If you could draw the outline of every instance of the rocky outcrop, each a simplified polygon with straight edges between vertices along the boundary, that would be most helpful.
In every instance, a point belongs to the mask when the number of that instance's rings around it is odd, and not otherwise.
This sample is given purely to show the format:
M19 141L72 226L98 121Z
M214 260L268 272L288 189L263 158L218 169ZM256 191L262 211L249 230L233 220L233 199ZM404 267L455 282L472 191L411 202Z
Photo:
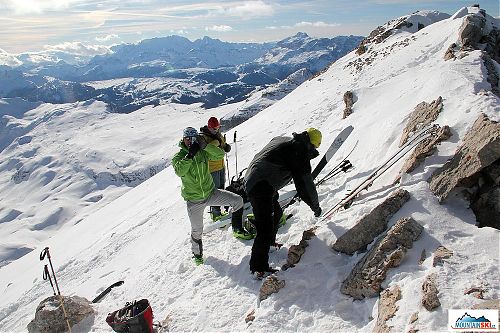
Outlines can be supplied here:
M430 104L424 101L420 103L416 106L414 110L411 114L406 126L401 137L399 146L404 145L414 132L423 127L431 123L437 119L439 115L443 108L442 97L440 96L435 100L430 103Z
M441 305L438 296L437 296L439 292L436 285L436 273L431 273L433 274L428 275L424 281L422 285L422 298L421 303L428 311L432 311Z
M279 279L275 276L273 275L269 275L271 276L266 277L260 289L259 296L259 301L261 301L267 299L271 294L276 293L281 289L285 287L285 281Z
M289 248L287 260L287 263L284 264L281 269L286 270L290 268L295 266L300 260L301 256L305 253L305 250L308 245L308 241L315 236L315 228L303 231L302 238L298 245L293 245Z
M392 327L387 325L387 321L393 317L399 308L395 303L401 299L401 288L396 284L393 288L384 290L380 295L378 306L378 310L377 321L373 333L387 333L391 332Z
M480 172L481 176L476 190L470 198L471 202L471 206L470 206L474 213L478 222L478 227L492 227L500 230L500 160L497 161Z
M452 135L451 131L450 126L438 127L435 135L429 137L420 142L415 148L410 156L406 160L397 177L394 182L395 183L399 182L403 174L412 172L414 170L428 157L433 155L437 149L437 145L443 141L449 139Z
M433 259L432 263L433 267L438 266L442 266L445 260L451 258L453 255L453 251L449 250L443 246L439 246L434 253Z
M449 60L454 59L456 58L455 53L456 47L457 49L457 45L456 43L452 43L448 48L446 52L445 53L444 57L443 57L445 61Z
M386 235L378 240L369 251L360 260L355 266L347 278L342 282L341 291L344 294L349 295L355 299L362 299L366 297L374 297L378 295L382 289L381 284L385 279L387 272L390 268L399 266L403 259L408 249L412 247L413 243L421 234L423 227L410 217L401 219L388 231Z
M498 122L489 120L485 114L481 114L463 139L463 143L451 160L433 173L429 180L431 191L442 201L446 199L455 188L467 188L468 196L480 226L488 225L493 226L498 226L499 207L498 198L500 175L499 161L500 157L500 126Z
M43 333L66 332L68 328L59 299L59 296L50 296L42 301L38 306L35 313L35 317L27 326L28 332L33 333ZM89 301L84 298L76 296L67 297L63 296L64 307L67 314L69 323L71 327L78 324L82 324L83 321L87 322L89 327L92 326L95 317L95 313Z
M345 253L350 255L357 251L366 249L367 245L373 242L374 239L386 230L388 222L393 215L411 198L409 192L403 189L399 189L392 193L388 198L360 220L350 229L340 237L337 240L332 247L336 251Z
M483 36L486 23L486 19L483 15L473 14L465 17L459 30L459 39L463 49L469 47L476 49L478 48L478 44Z
M352 107L354 103L354 96L352 92L351 91L347 91L343 96L344 102L346 106L343 113L343 118L341 119L344 119L353 113L352 108Z
M473 306L472 308L475 309L495 309L499 310L499 316L500 314L500 299L493 299L495 300L490 300L482 302Z

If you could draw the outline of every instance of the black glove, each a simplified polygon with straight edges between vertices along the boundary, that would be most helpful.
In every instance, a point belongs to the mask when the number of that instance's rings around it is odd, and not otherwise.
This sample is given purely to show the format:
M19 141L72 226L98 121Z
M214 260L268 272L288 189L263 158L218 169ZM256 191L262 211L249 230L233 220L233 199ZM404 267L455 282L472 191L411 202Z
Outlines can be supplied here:
M198 142L193 142L189 148L188 153L186 156L186 158L193 158L200 149L200 144L199 146Z
M317 206L317 207L313 209L314 215L316 217L320 217L322 212L322 210L320 206Z
M200 135L199 134L196 138L196 141L199 145L200 149L204 149L206 147L207 143L207 142L204 136Z
M224 147L224 150L226 153L231 151L231 146L228 144L227 143Z

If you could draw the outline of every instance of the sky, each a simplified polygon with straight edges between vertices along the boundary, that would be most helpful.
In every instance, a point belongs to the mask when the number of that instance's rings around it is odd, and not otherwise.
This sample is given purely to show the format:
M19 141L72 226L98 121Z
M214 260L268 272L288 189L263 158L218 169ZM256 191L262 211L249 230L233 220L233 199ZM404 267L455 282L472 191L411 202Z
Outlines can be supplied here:
M389 20L420 10L437 10L452 14L462 7L473 4L468 0L431 0L427 1L399 0L257 0L247 1L219 0L208 1L153 0L0 0L0 49L15 54L29 51L60 50L85 54L102 54L111 45L122 43L134 43L143 39L173 35L179 35L193 40L206 36L232 42L259 42L280 40L301 31L315 37L333 37L339 35L368 35L373 29ZM499 17L499 0L474 0L492 16Z

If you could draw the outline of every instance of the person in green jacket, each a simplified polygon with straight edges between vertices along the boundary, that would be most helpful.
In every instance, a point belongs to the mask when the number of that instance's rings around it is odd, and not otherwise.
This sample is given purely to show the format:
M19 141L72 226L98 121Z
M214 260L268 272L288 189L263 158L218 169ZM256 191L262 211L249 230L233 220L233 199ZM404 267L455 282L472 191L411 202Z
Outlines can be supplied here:
M181 179L182 184L181 189L181 194L186 202L188 215L191 225L191 244L194 261L198 265L203 263L203 248L202 244L203 224L203 213L207 205L228 205L232 207L232 223L233 229L242 227L243 201L242 197L234 193L224 190L215 188L213 180L209 170L208 162L211 160L221 160L224 156L224 151L215 145L209 144L198 133L196 129L192 127L187 127L183 132L183 138L179 144L180 150L172 159L172 164L175 172Z

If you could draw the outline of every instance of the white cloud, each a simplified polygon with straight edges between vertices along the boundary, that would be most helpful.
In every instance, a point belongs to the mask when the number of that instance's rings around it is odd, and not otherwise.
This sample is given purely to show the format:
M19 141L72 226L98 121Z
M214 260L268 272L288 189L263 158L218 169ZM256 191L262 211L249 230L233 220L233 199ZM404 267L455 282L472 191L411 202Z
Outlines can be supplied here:
M287 25L279 26L267 26L264 28L270 30L289 29L302 28L307 27L320 28L337 27L341 25L337 23L326 23L321 21L313 22L302 21L297 23L292 26Z
M120 39L118 35L114 34L112 34L102 37L96 37L95 40L101 43L105 42L109 42L113 40L117 40Z
M230 26L224 25L214 25L210 27L205 27L205 31L209 31L224 32L232 31L234 29Z
M232 7L227 8L223 11L227 14L233 16L241 17L242 19L246 19L264 16L270 16L274 15L274 10L273 6L262 1L247 1Z
M320 21L314 22L310 22L304 21L295 24L295 27L335 27L341 25L337 23L327 23Z
M78 0L2 0L0 3L0 10L5 11L11 11L18 15L29 14L31 13L40 14L48 10L58 10L65 9L70 7L72 3L76 2Z
M68 53L76 55L90 56L109 53L110 49L103 45L92 45L84 44L80 42L65 42L65 43L54 45L45 45L44 48L48 51L59 51Z
M171 31L170 29L170 33L177 35L187 35L189 32L187 30L181 29L176 30L172 29Z

